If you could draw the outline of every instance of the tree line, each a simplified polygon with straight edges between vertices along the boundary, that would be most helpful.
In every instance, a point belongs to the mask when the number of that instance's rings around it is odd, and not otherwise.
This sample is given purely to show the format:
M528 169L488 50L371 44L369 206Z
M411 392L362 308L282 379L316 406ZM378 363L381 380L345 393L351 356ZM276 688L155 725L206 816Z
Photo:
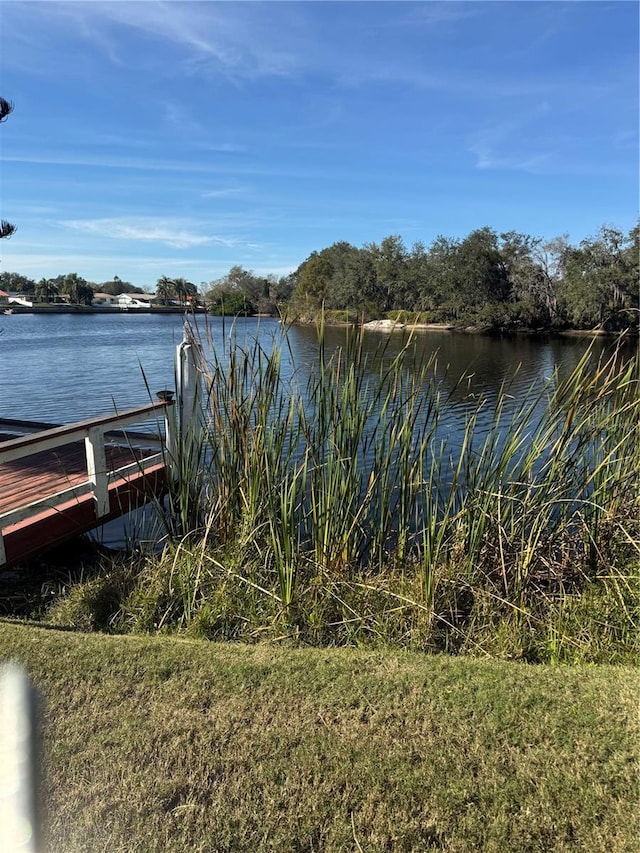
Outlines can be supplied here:
M115 275L112 279L99 283L91 283L75 272L65 274L52 278L43 278L37 281L19 273L4 272L0 274L0 288L6 291L17 292L34 299L37 303L52 303L63 297L71 303L90 306L97 292L115 296L125 293L136 294L146 294L144 290ZM183 278L171 278L163 276L157 280L155 294L165 306L177 302L183 305L191 304L198 296L198 288L192 283Z
M566 236L546 240L515 231L499 233L488 227L477 229L460 239L439 236L428 246L418 241L409 249L398 234L358 248L343 240L310 254L289 276L260 275L235 264L224 277L201 284L199 289L186 279L161 276L156 282L156 294L164 304L203 302L211 313L228 315L285 314L291 318L312 318L322 310L355 320L387 317L419 319L426 322L499 329L550 329L603 327L612 331L639 326L640 223L626 234L614 226L604 226L594 235L573 246ZM31 294L37 302L49 302L64 294L72 303L91 304L95 291L113 294L144 292L118 277L99 284L89 283L75 272L37 282L17 273L0 273L0 288Z
M439 236L428 247L419 241L408 250L401 237L393 235L359 249L343 241L317 252L313 252L298 268L291 303L301 313L312 312L323 304L325 309L360 313L373 318L408 312L427 322L500 328L590 328L598 326L617 330L638 325L639 251L639 224L627 234L616 228L604 225L595 236L572 246L566 236L545 240L514 231L498 234L489 227L479 228L460 240Z

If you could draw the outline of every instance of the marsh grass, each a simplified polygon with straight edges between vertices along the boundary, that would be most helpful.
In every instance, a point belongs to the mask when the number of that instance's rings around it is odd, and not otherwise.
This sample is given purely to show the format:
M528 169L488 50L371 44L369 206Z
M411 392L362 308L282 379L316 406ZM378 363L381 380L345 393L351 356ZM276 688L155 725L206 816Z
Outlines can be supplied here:
M411 335L395 357L382 348L373 359L364 355L361 333L346 330L344 346L328 353L320 326L316 365L306 375L283 380L281 365L286 334L268 350L257 342L241 345L231 333L227 351L219 352L203 339L203 425L197 441L185 442L175 461L179 473L163 516L169 541L162 555L149 557L130 574L131 586L114 611L112 625L120 630L183 630L213 638L283 639L316 644L391 642L428 650L500 655L529 660L630 660L637 652L640 486L638 363L617 349L597 362L589 349L568 377L557 374L516 401L507 382L495 401L481 397L467 406L459 436L451 438L450 396L436 380L436 360L417 361Z

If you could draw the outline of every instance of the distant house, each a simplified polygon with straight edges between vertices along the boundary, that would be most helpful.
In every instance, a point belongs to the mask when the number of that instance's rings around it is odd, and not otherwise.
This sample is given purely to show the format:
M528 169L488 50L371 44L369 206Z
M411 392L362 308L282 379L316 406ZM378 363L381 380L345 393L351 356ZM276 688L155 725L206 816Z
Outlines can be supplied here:
M111 294L99 292L95 292L92 303L93 307L112 307L117 305L116 301L117 297Z
M116 296L118 306L122 308L151 308L150 294L131 294L123 293Z
M6 292L2 290L0 290L0 304L8 304L9 300L9 293Z
M33 298L29 299L26 295L18 292L9 292L9 303L23 306L24 307L33 307Z
M95 292L92 304L96 307L115 307L123 309L149 309L151 306L151 294L124 294L113 295L105 293Z

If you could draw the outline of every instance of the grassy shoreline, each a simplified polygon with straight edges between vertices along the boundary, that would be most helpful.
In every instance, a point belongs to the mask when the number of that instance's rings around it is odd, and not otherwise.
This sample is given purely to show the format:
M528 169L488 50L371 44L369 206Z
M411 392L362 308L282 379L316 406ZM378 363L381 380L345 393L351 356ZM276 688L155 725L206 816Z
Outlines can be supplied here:
M161 637L82 635L0 620L0 655L22 661L44 698L45 795L50 850L81 851L374 851L609 851L620 853L636 849L638 809L638 673L632 667L551 667L377 650L339 649L292 649L265 645L218 644Z

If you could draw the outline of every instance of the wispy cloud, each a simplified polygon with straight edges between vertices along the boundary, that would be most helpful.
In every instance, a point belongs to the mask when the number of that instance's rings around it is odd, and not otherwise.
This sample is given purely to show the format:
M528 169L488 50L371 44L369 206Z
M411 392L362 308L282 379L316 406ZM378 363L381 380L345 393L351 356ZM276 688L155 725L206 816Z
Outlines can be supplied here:
M231 163L221 156L220 160L184 157L180 160L158 160L141 156L113 155L66 153L54 153L44 149L41 153L2 154L1 162L28 163L32 164L109 169L136 170L143 172L189 173L207 175L221 175L266 176L296 178L307 178L326 173L316 167L299 167L284 163L279 163L273 166L264 165L259 162L235 161ZM338 174L339 169L331 169L331 175ZM344 170L345 178L350 172Z
M66 227L93 235L115 239L154 242L159 242L175 248L190 248L210 244L217 244L230 247L238 243L236 239L213 235L199 234L187 229L180 220L158 219L150 217L140 218L108 218L77 220L67 220L62 223Z
M25 4L26 9L20 11L21 20L33 16L33 7L38 6L38 19L45 22L52 39L59 31L68 34L70 30L115 65L135 66L142 61L153 61L153 51L137 55L127 51L121 40L122 33L127 31L145 35L149 44L159 41L171 46L178 52L174 62L163 64L163 76L171 77L174 71L206 71L225 74L231 77L251 79L265 75L278 76L291 74L299 64L294 49L295 39L275 22L271 4L162 2L116 2L68 2ZM286 10L278 10L279 20L285 15L293 22L296 18Z
M200 196L205 199L226 198L238 197L245 195L250 191L248 187L235 186L237 187L226 187L207 190L201 192Z
M474 167L479 170L523 172L538 176L581 176L585 178L619 178L630 174L630 169L637 168L637 144L627 149L619 148L617 152L613 141L603 137L595 153L592 146L593 138L586 145L584 138L578 133L568 136L557 134L552 138L530 134L523 133L520 137L496 140L494 144L489 141L472 143L468 149L475 159ZM602 158L598 152L610 149L612 156ZM628 154L636 155L631 159Z
M165 122L172 130L176 131L183 140L189 139L189 144L203 151L231 154L246 152L247 145L226 141L219 141L219 132L213 133L209 117L202 118L196 115L197 111L183 99L182 101L166 100L162 103Z
M482 9L482 5L462 2L452 2L448 0L445 2L432 2L416 4L417 8L412 10L411 21L417 25L422 25L428 28L438 28L442 25L455 24L462 20L478 16Z
M551 152L519 156L518 154L500 154L489 146L475 145L468 149L476 156L475 168L482 170L494 170L517 171L536 172L550 163L552 157Z
M468 151L475 156L475 168L482 170L502 170L535 172L548 165L552 158L552 150L531 150L536 143L536 134L530 129L540 124L550 111L550 105L544 100L536 106L532 106L525 112L517 113L506 119L484 127L474 133L468 146Z
M48 74L54 62L59 67L61 51L77 40L114 64L157 75L159 80L215 77L236 82L240 88L261 77L301 78L305 75L335 80L345 87L384 83L430 91L435 90L484 100L500 97L548 96L559 89L558 73L545 75L543 70L532 75L518 74L465 73L454 39L460 26L469 31L478 20L497 14L493 7L524 5L543 8L534 32L528 32L527 46L533 38L547 38L545 21L550 17L553 34L563 17L545 9L562 4L518 4L442 2L394 4L394 13L376 26L393 29L403 48L399 55L395 39L376 41L375 57L370 42L360 34L369 27L364 4L331 4L334 32L323 29L327 18L318 12L319 3L255 2L216 3L206 2L87 2L9 3L11 10L4 25L10 53L7 63L23 59L11 45L14 33L29 33L30 71ZM197 131L205 122L185 112L179 101L165 104L165 118ZM585 80L563 80L580 89L583 96L593 98L596 84L591 74ZM444 52L441 43L450 43L451 50ZM137 50L127 49L135 39ZM605 95L608 87L599 85Z

